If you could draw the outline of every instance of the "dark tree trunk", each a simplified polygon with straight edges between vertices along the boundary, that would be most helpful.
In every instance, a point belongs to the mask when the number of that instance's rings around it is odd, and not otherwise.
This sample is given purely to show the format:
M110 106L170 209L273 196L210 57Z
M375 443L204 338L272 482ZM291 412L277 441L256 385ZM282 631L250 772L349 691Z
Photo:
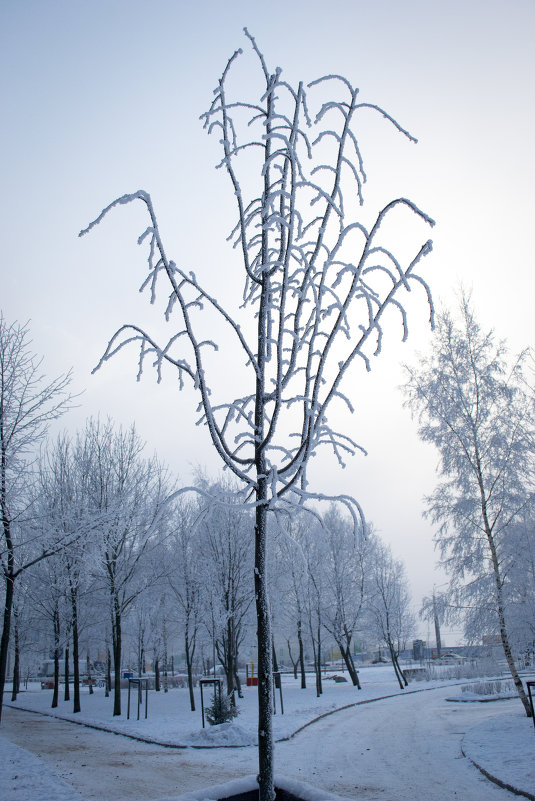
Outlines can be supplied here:
M393 645L389 639L387 643L394 671L401 690L405 688L404 677L399 667L399 666Z
M15 701L20 690L20 652L19 629L16 612L14 610L14 619L15 623L14 628L14 665L13 670L12 691L11 700Z
M4 573L5 585L5 593L3 623L2 637L0 643L0 721L2 713L3 698L7 669L7 659L9 646L11 619L14 595L13 560L13 555L8 547L8 572ZM4 530L8 524L4 521Z
M107 647L106 673L106 680L105 697L109 697L110 692L111 688L111 653L109 647Z
M186 627L185 636L185 650L187 670L190 705L191 711L195 711L195 702L193 684L192 662L195 648L195 644L190 643L188 626Z
M70 698L70 686L69 682L70 668L69 652L69 648L67 645L65 648L64 680L65 684L64 691L64 700L69 702Z
M275 647L274 638L272 638L272 644L273 664L273 670L278 673L279 667L278 669L278 664Z
M437 654L437 658L441 657L442 646L441 645L440 624L439 619L436 608L435 596L433 594L433 602L434 622L436 641Z
M60 671L59 667L60 649L60 622L58 605L56 604L53 614L54 638L54 687L52 701L52 708L56 708L58 705Z
M155 691L159 692L161 688L160 687L160 674L159 659L157 656L155 659Z
M112 641L114 669L114 702L113 715L118 717L121 713L121 653L122 649L121 626L121 613L116 599L115 604L112 631Z
M168 693L168 646L167 629L165 617L164 616L162 628L163 638L163 657L164 661L163 668L163 677L164 693Z
M297 680L299 659L297 658L294 662L293 656L291 650L291 646L290 641L291 640L287 639L287 644L289 657L292 664L294 679Z
M255 558L254 579L257 621L258 667L258 715L259 801L273 801L274 771L273 736L272 731L273 697L271 638L271 624L268 593L266 548L267 532L267 508L265 504L267 497L267 483L263 475L263 465L257 471L259 477L258 481L256 518L255 527Z
M79 652L78 610L77 603L77 592L76 587L71 584L70 590L71 594L71 608L72 618L71 622L72 630L73 652L73 713L78 713L81 711L80 690Z
M93 694L93 686L91 670L91 665L89 651L88 649L86 657L87 672L89 692L90 695Z
M318 625L317 640L318 644L317 651L316 678L316 688L318 697L322 695L322 689L321 666L321 640L320 625Z
M236 689L238 693L238 698L243 698L242 687L238 671L238 661L236 658L234 661L234 681Z
M297 623L297 633L299 649L299 660L301 679L301 689L306 689L306 677L304 657L304 649L302 633L302 622L300 618Z
M358 672L356 669L353 658L351 653L349 644L345 647L341 642L337 642L338 645L346 666L352 682L353 686L356 686L360 691L361 687L360 682L358 676Z

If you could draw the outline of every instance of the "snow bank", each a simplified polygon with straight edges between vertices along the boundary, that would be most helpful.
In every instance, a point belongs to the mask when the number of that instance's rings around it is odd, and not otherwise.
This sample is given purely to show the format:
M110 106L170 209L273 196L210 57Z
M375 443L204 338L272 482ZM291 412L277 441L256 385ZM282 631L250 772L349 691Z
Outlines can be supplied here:
M216 801L220 799L228 799L238 796L246 796L258 790L257 776L251 775L233 781L177 796L162 798L157 801ZM347 801L347 799L323 790L319 790L303 782L276 774L274 780L276 790L282 790L287 794L304 801Z
M501 785L513 791L520 790L530 799L535 799L535 728L532 721L520 712L514 715L505 715L492 718L469 730L464 736L462 746L463 754L467 757L490 778L497 779Z
M27 751L13 744L8 740L0 735L0 751L2 755L2 769L0 773L0 798L12 801L29 801L34 798L43 801L81 801L82 797L69 785L47 768L40 759Z

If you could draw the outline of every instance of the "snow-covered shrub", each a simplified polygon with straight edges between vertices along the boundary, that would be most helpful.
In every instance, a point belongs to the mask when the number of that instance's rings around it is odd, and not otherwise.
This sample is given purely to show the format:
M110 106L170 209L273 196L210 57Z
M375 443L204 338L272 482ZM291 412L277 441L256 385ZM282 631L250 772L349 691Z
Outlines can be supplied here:
M432 664L426 667L425 671L422 671L414 676L414 680L425 681L451 679L467 679L498 675L502 673L502 669L496 661L492 659L483 659L456 665L444 665Z
M462 687L461 689L463 693L468 692L480 695L496 695L516 692L515 688L512 680L487 680L485 681L473 682Z
M239 714L238 708L232 704L229 696L222 693L214 693L211 705L205 708L206 717L211 726L229 722Z

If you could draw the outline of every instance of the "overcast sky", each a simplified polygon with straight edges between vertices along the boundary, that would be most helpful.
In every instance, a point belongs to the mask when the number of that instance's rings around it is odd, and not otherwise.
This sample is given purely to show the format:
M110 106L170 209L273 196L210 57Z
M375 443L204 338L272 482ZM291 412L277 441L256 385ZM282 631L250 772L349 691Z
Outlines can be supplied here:
M362 142L369 180L364 215L397 196L407 196L436 220L433 251L423 270L437 300L451 306L460 280L471 290L481 323L509 340L513 351L533 343L535 274L533 257L535 104L535 4L533 0L347 1L278 3L152 0L0 0L1 182L2 247L0 305L7 320L30 321L35 352L45 355L44 368L50 376L74 367L74 390L85 390L79 408L62 421L73 432L89 415L109 415L126 425L135 420L141 437L187 482L198 463L215 475L219 467L203 431L195 426L194 399L169 379L158 385L149 373L136 385L136 353L126 353L94 376L90 374L111 335L122 322L150 323L154 319L138 289L144 277L145 253L135 242L145 226L141 208L121 208L90 236L80 240L76 234L114 197L142 188L152 193L169 256L225 296L236 257L225 241L233 211L224 174L214 169L219 154L199 122L227 59L238 46L247 49L242 27L250 28L271 67L281 66L288 81L311 80L327 73L345 74L360 89L362 100L383 106L420 140L415 147L379 119L365 121ZM436 453L419 443L409 413L401 408L401 362L412 362L430 345L427 311L422 297L410 299L410 341L401 346L394 327L371 373L354 375L349 392L357 410L345 427L368 450L368 457L356 456L343 472L325 460L313 467L315 489L353 493L398 558L405 560L416 604L445 578L435 567L432 526L422 520L423 496L434 488Z

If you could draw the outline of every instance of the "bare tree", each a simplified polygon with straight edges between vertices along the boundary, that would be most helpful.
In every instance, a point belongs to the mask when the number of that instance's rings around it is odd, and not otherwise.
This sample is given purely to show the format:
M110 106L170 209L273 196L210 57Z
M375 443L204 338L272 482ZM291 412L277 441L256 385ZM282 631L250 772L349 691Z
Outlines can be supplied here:
M401 690L409 684L399 664L399 654L404 647L407 639L414 631L414 621L410 606L410 599L403 564L393 558L390 549L375 536L373 548L372 571L372 595L369 606L372 624L377 637L388 649L394 670Z
M330 599L324 617L324 625L334 639L344 660L353 685L360 689L360 683L352 652L354 637L362 618L369 593L370 577L370 540L366 533L359 531L355 532L347 520L342 517L334 506L324 518L325 536L328 549L328 558L325 565Z
M253 559L251 534L253 522L250 512L241 503L239 495L231 484L223 483L209 489L209 494L217 498L217 502L204 508L200 516L198 550L208 558L202 578L203 585L211 587L211 602L215 620L215 641L217 656L224 669L227 683L227 693L230 697L232 705L235 705L235 690L241 697L241 687L238 674L238 661L239 649L247 632L250 615L249 611L254 601L250 578Z
M171 520L171 532L167 545L170 551L170 567L168 579L177 607L178 617L183 633L191 712L195 710L193 667L197 644L201 612L201 575L196 525L199 515L199 509L190 503L175 504Z
M426 499L428 516L439 526L436 537L446 568L451 573L450 592L459 607L472 606L481 616L491 614L493 628L499 632L504 652L514 683L527 715L531 717L531 709L518 673L507 624L507 590L511 568L510 557L516 562L523 557L511 549L513 528L533 501L533 488L526 483L533 477L533 423L531 399L525 396L521 357L509 365L504 345L495 343L493 332L484 333L477 322L468 297L463 293L460 302L459 323L447 311L440 314L431 354L421 359L418 368L406 368L408 378L405 388L408 406L419 417L419 437L434 444L439 449L441 479L433 494Z
M51 548L30 523L30 507L35 464L39 444L45 436L50 422L61 416L69 407L71 399L67 391L71 379L68 373L49 382L41 373L41 361L32 353L28 328L16 323L9 325L0 312L0 498L1 538L0 553L5 592L2 635L0 645L0 720L1 716L6 673L15 582L21 573L37 562L51 555L63 542Z
M198 280L167 257L151 197L143 190L117 198L80 235L92 230L113 208L139 199L147 208L150 223L138 241L149 243L149 273L142 287L148 287L153 301L161 276L168 282L166 318L177 309L181 321L172 337L161 345L142 327L125 325L113 336L100 361L99 367L128 343L140 344L139 373L148 357L160 375L165 364L175 369L181 382L190 381L199 394L202 420L207 427L214 447L225 465L243 484L245 497L253 496L256 519L254 580L258 626L259 760L260 801L273 801L272 649L266 553L268 511L291 502L296 492L302 501L315 497L307 488L306 471L309 456L323 446L331 449L340 461L359 447L350 437L330 427L326 412L339 406L353 407L342 391L343 380L358 361L369 369L371 356L381 350L384 314L391 308L400 314L404 338L407 334L406 314L398 297L416 285L428 289L415 269L432 247L428 240L407 262L394 256L383 221L397 212L431 225L433 221L406 198L395 199L380 211L370 228L346 215L362 197L362 186L366 178L355 126L358 112L374 110L410 139L414 139L384 110L358 99L358 91L344 78L332 74L308 84L314 95L335 86L341 99L321 101L314 123L308 114L307 93L302 82L295 89L283 79L281 70L270 71L255 41L245 30L260 67L261 86L257 97L237 100L232 94L231 76L241 51L236 51L227 63L204 121L206 129L221 141L222 155L220 166L229 177L238 218L230 237L240 254L244 273L241 311L231 314ZM202 310L209 332L213 314L226 329L247 365L233 383L243 379L243 393L219 398L209 380L211 356L224 341L215 342L200 330Z
M301 689L306 689L306 680L304 646L306 575L307 568L300 544L299 544L305 524L304 515L295 514L291 516L286 516L280 523L273 557L278 565L276 580L277 584L277 594L285 599L282 612L291 627L295 632L297 639L297 651L295 661L292 655L291 638L287 637L288 653L294 667L294 675L297 680L297 671L299 666Z
M111 420L104 424L91 419L87 424L84 440L86 454L91 466L88 479L89 506L102 522L95 538L96 552L94 574L105 588L108 597L114 667L114 715L121 715L120 676L122 649L122 631L123 617L135 600L154 580L154 573L143 562L151 548L156 546L159 527L165 526L163 512L169 493L166 473L156 459L146 460L142 458L143 443L132 426L129 430L115 429Z

